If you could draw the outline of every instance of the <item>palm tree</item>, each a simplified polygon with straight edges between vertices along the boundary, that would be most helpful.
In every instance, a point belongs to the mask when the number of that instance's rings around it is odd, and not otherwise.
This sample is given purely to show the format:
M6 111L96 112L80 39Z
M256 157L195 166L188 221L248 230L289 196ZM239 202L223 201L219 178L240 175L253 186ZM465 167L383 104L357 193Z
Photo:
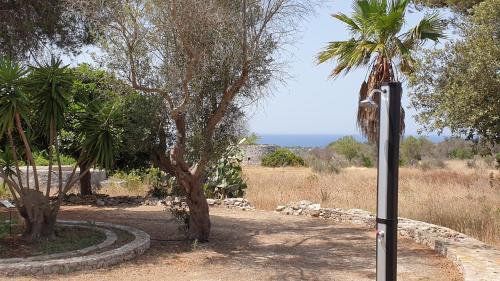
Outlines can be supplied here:
M30 69L30 74L23 68L8 60L0 58L0 139L7 134L8 143L3 150L8 151L14 162L15 172L11 171L11 161L0 161L0 177L8 186L16 203L16 207L23 218L26 226L23 237L30 241L53 237L55 233L54 228L60 205L64 196L79 179L87 174L93 165L109 168L114 157L118 140L115 125L116 115L115 110L105 107L98 111L92 111L91 115L81 116L78 121L80 125L80 157L74 167L66 183L63 184L59 144L60 132L68 112L69 105L71 101L70 90L72 83L72 78L66 66L62 66L62 61L53 58L49 63ZM27 136L25 128L30 127L32 123L42 125L34 126L39 134L48 138L49 162L48 177L45 193L41 192L36 166L31 149L33 145ZM59 183L55 198L50 198L51 194L52 157L55 155L59 172ZM27 172L32 165L35 185L30 188L28 179L24 183L21 178L19 164L22 160L27 164ZM88 168L76 175L77 167L85 160ZM24 155L18 152L16 144L21 143L24 150Z
M438 14L427 15L414 27L405 32L401 32L405 22L405 13L411 0L356 0L353 4L353 13L351 17L341 13L331 15L346 24L352 35L350 40L330 42L324 51L320 52L317 58L319 64L332 60L336 60L336 65L331 74L332 79L343 73L347 74L350 70L360 67L369 67L370 70L367 81L363 81L359 95L359 101L364 100L370 91L380 87L383 82L393 82L400 81L400 76L409 74L414 70L415 61L413 54L417 48L429 40L436 41L444 37L445 24ZM378 136L378 109L358 107L357 123L363 135L371 141L376 141ZM401 133L404 133L404 111L401 107ZM375 101L379 103L379 98L375 96Z

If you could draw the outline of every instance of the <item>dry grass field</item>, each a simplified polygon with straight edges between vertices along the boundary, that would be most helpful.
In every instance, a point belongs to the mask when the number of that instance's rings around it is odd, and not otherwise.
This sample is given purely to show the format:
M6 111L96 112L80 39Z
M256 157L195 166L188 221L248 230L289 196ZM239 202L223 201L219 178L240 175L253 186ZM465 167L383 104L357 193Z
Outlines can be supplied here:
M428 222L448 227L467 234L500 248L500 192L498 171L494 172L496 177L492 182L489 177L492 171L482 167L468 168L465 162L455 161L449 161L444 169L433 169L425 171L412 168L400 168L399 198L399 216ZM376 169L370 168L348 168L343 170L338 174L317 174L308 168L279 168L245 167L244 170L248 185L246 198L259 209L272 210L277 206L300 200L309 200L315 202L320 202L323 207L358 208L375 212L376 206Z

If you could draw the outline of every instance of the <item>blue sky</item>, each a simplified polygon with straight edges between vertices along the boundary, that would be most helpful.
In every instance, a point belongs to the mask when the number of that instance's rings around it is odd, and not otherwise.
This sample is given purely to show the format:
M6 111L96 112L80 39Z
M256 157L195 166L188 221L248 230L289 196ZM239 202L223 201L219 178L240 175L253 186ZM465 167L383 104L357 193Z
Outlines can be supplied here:
M272 87L271 95L261 100L255 105L247 108L249 130L258 134L291 134L354 135L359 134L355 120L357 109L357 97L360 85L367 75L367 69L358 69L351 72L346 76L341 76L334 80L328 77L335 63L327 63L320 65L316 65L315 60L316 55L331 41L349 39L349 33L345 26L331 17L331 14L340 12L351 15L352 0L328 0L313 14L299 24L300 33L296 35L297 39L292 46L287 46L286 50L280 54L288 63L284 69L290 78L286 79L286 85L279 85ZM416 135L419 126L414 119L415 111L408 108L407 92L404 88L403 104L406 111L406 135ZM89 53L96 51L95 47L88 50L76 57L66 57L67 61L74 65L81 62L92 62ZM407 26L413 26L424 16L424 12L410 11L407 15Z
M285 70L293 77L287 80L287 84L276 88L272 91L272 95L259 102L257 106L248 109L250 130L259 134L360 134L356 127L355 119L357 104L357 95L360 85L367 73L367 69L358 69L345 76L341 76L334 80L328 77L334 63L328 63L318 66L315 62L315 55L324 48L329 41L349 39L349 32L339 21L332 18L330 14L341 12L351 15L351 1L338 0L328 2L312 16L300 23L301 31L294 46L288 48L284 55L289 63ZM413 117L415 111L408 108L407 92L405 89L403 101L406 112L406 134L415 135L419 127ZM413 26L423 16L424 12L407 12L407 26Z

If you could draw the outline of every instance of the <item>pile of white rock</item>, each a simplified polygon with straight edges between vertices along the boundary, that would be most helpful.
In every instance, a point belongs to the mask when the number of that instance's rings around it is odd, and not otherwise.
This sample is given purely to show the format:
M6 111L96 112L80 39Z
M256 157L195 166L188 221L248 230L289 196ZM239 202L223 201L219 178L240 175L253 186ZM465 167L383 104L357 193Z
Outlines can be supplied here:
M309 215L313 217L319 217L321 213L320 211L321 209L320 204L316 204L306 200L302 200L298 202L295 202L297 203L292 202L287 205L283 205L279 206L276 208L276 212L280 212L285 214L288 215Z
M187 207L187 202L185 197L181 196L167 196L164 198L133 196L121 196L111 197L107 195L99 194L86 196L77 194L70 194L65 197L64 204L67 205L86 205L109 206L143 205L150 206L185 207ZM253 210L255 209L246 198L227 198L225 199L207 199L208 206L218 206L230 208L238 208L244 210Z
M307 200L303 200L296 203L290 203L286 205L278 206L274 211L287 215L308 215L312 217L316 217L326 219L330 219L339 222L346 223L350 223L367 226L371 228L375 227L376 216L368 211L358 209L320 208L320 204L315 204ZM457 241L461 241L467 237L463 234L445 227L435 225L419 221L403 218L398 218L398 227L399 233L403 236L411 238L415 240L424 239L428 236L436 236ZM425 236L421 234L425 232Z
M375 216L369 212L363 210L357 209L352 209L348 210L335 208L321 208L320 204L316 203L306 200L302 200L297 202L292 202L286 205L282 205L277 207L274 211L288 215L308 215L312 217L315 217L327 219L332 219L336 221L342 222L346 222L365 225L374 225L375 221Z
M219 206L229 208L237 208L243 210L255 210L255 209L246 198L227 198L225 199L207 199L207 203L211 206Z

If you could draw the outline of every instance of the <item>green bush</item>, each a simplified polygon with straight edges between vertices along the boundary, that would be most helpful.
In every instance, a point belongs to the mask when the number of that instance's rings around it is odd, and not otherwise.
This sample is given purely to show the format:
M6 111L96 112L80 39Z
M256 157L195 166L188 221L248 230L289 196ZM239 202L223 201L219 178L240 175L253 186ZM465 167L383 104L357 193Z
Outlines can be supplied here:
M357 141L356 140L353 136L345 136L328 145L329 146L327 147L332 149L339 154L343 155L344 156L350 161L354 160L356 158L360 155L362 148L362 144Z
M412 136L408 136L402 141L400 145L400 163L403 165L418 165L419 161L420 161L424 158L431 158L429 154L430 154L434 146L432 142L425 137L421 137L417 138Z
M375 162L374 158L376 157L376 149L374 146L367 143L361 143L356 140L353 136L347 136L341 138L334 142L328 145L328 149L332 150L337 153L345 157L351 165L358 166L368 167L372 167L374 162Z
M361 157L362 166L368 168L374 167L373 166L373 162L371 158L370 157L363 154Z
M262 166L270 167L274 167L297 166L304 166L305 164L304 159L296 155L288 149L280 148L273 153L266 156L262 158L262 163L261 161Z
M37 166L49 166L48 153L44 151L39 151L41 152L34 152L33 155L34 160ZM61 164L64 165L74 165L76 162L74 158L64 155L60 155ZM57 160L55 156L54 155L52 163L53 165L57 164Z
M472 159L474 155L474 153L472 149L468 148L455 148L450 151L448 156L452 159L458 159L462 160L467 159Z

